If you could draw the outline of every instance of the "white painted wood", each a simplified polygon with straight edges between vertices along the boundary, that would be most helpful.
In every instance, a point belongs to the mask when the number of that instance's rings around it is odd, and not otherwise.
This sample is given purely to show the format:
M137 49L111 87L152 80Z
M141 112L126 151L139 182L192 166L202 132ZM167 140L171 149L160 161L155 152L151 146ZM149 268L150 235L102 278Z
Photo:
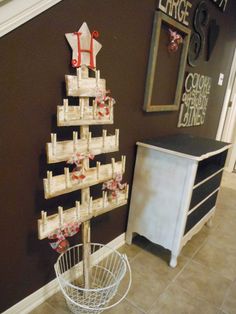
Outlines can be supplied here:
M115 130L115 135L104 136L105 132L104 132L102 137L92 137L89 143L87 139L78 139L78 133L73 131L73 140L65 141L56 141L56 135L52 134L52 141L46 144L47 158L48 163L55 163L69 160L73 154L73 153L77 152L85 154L89 151L94 155L98 155L98 154L114 152L119 150L119 130ZM105 131L107 130L102 130Z
M47 171L47 178L43 179L45 197L46 199L81 189L81 204L77 200L74 208L65 210L59 205L57 214L47 217L46 212L41 211L41 218L38 222L39 238L42 239L48 236L57 229L65 227L69 223L78 222L82 225L83 257L83 275L85 288L89 290L90 286L91 251L90 246L91 236L90 223L90 219L127 203L128 190L128 186L114 199L108 199L107 192L104 192L102 198L95 200L90 195L90 186L104 182L112 179L118 174L122 174L125 170L126 157L122 156L121 161L116 163L113 157L111 164L102 165L98 161L96 167L90 168L90 162L89 155L94 154L95 155L118 150L119 142L119 130L116 130L114 136L107 136L107 131L103 130L102 137L94 138L89 130L89 125L104 124L109 124L113 123L113 106L115 102L111 97L106 97L106 81L100 78L100 71L95 69L95 77L89 77L89 69L96 67L96 55L101 48L101 44L94 39L98 35L95 31L91 34L85 22L78 31L65 35L72 48L72 66L77 68L76 72L77 76L66 76L67 96L79 97L79 105L70 107L68 99L64 99L62 106L58 106L57 110L57 120L58 126L69 126L76 125L80 126L80 139L78 139L78 131L73 131L73 140L69 141L57 142L57 134L51 134L51 143L47 144L48 163L68 160L68 163L73 163L74 159L73 154L80 153L84 154L81 164L70 173L68 167L64 168L64 175L53 176L51 171ZM92 106L89 100L93 101Z
M58 3L63 0L26 0L28 1L22 0L11 0L5 2L7 3L2 3L0 7L0 37L4 36L4 35L13 30L34 17Z
M94 113L94 107L90 105L87 111L84 115L81 114L81 110L82 106L81 105L77 106L68 106L64 104L61 106L57 106L57 125L60 126L67 126L94 125L113 124L113 101L111 100L109 104L109 111L110 109L109 115L102 117L98 115L97 110Z
M91 244L90 246L91 239L91 235L90 220L88 220L82 223L82 231L83 251L83 268L84 288L86 289L90 289L91 269L91 264L90 260L91 254ZM85 297L87 297L87 292L85 292Z
M182 207L182 198L187 195L184 189L184 182L189 179L189 175L188 171L191 167L192 161L181 157L163 153L153 149L148 149L139 145L136 162L131 198L127 234L135 232L144 236L153 242L161 245L168 249L172 250L173 246L173 240L176 235L176 222L180 220L187 209Z
M190 212L189 209L196 176L198 167L198 161L211 156L218 154L228 148L228 144L222 149L211 153L200 156L198 160L193 159L192 156L181 154L157 147L138 142L138 148L135 167L133 184L126 237L127 243L131 244L132 240L133 234L137 233L144 236L151 241L170 250L171 252L170 266L174 268L177 264L177 259L183 246L195 233L199 231L201 226L207 222L213 216L213 209L209 212L195 224L195 226L184 235L186 225L189 215L214 194L218 192L218 188L203 199ZM207 182L212 175L199 183ZM221 168L217 173L222 172Z
M209 152L208 154L203 155L199 157L178 152L166 149L152 145L140 142L137 142L136 144L141 146L153 149L158 151L163 152L177 156L182 157L184 157L198 161L205 159L220 153L228 149L233 145L230 144L223 147L223 148L216 151Z
M171 257L169 265L171 266L169 267L175 268L177 265L177 256L172 253L171 252Z
M78 31L79 32L74 32L65 34L66 38L70 45L72 49L72 66L77 68L81 66L85 65L92 68L96 67L96 56L102 47L102 45L96 40L95 40L90 31L86 22L84 22ZM91 47L93 47L92 51Z
M95 97L98 95L98 91L104 95L106 94L106 83L105 79L101 79L97 80L96 78L91 77L84 79L77 77L79 76L70 75L66 75L65 78L66 88L67 92L67 96L80 97Z
M98 184L109 180L113 178L115 173L120 173L122 174L124 170L122 160L111 164L100 165L99 180L97 177L97 167L88 168L85 174L87 176L82 180L72 179L72 175L67 169L65 174L54 176L51 175L47 178L43 179L44 187L44 193L46 199L74 191L81 189L87 188L90 186ZM47 172L50 173L52 172Z
M75 207L68 209L64 209L62 214L62 209L60 209L62 219L60 219L59 213L54 214L46 217L46 219L44 215L38 221L38 236L40 240L45 238L62 224L60 221L62 220L64 224L72 223L78 221L82 223L92 218L92 217L96 217L126 204L128 197L128 192L127 194L128 189L128 185L127 188L121 191L116 199L107 198L104 200L106 191L103 193L103 197L93 200L92 201L90 197L90 203L85 202L81 204L78 202L76 202ZM89 211L89 204L91 209Z
M60 287L59 287L57 279L55 278L47 284L28 296L2 313L3 314L27 314L29 313L37 307L44 302L50 297L59 291ZM123 233L116 238L111 241L106 245L115 250L116 250L120 247L125 244L125 233ZM104 257L107 250L104 250L103 248L97 251L96 251L94 256L93 257L93 261L99 262L100 261L102 255Z
M181 202L175 228L175 232L172 245L171 252L171 257L170 266L173 267L172 259L172 255L175 257L176 261L176 266L177 264L177 259L181 249L181 241L184 234L187 218L192 195L193 187L197 171L198 164L196 161L192 162L190 160L190 164L186 164L187 170L187 174L185 179L182 183L180 179L179 184L183 186L183 192L181 198Z
M91 240L91 236L90 219L89 219L82 222L82 234L83 250L82 248L83 254L83 271L84 285L86 289L90 289L90 264L91 248L90 244ZM91 197L90 196L90 185L81 188L81 199L82 205L86 203L86 211L87 215L91 214L89 209ZM87 141L87 145L88 149L91 141L91 133L88 126L80 126L80 131L81 137ZM88 68L84 67L81 69L80 67L79 70L81 79L88 77ZM89 98L80 98L80 104L83 105L83 109L86 110L89 106ZM90 162L87 156L83 161L83 175L85 170L89 169ZM88 296L86 292L85 297Z

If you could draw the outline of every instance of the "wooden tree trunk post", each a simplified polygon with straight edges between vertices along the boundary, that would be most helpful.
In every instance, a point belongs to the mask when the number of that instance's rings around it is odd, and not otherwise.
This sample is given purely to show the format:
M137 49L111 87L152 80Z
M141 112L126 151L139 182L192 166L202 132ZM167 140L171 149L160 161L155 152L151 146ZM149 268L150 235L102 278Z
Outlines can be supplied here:
M90 220L88 220L82 223L82 230L83 252L83 267L84 287L85 289L89 289L90 285L90 260L91 248L90 241L91 243L90 226ZM82 204L88 204L89 207L90 193L90 189L89 187L81 190L81 196ZM89 135L89 126L80 126L80 134L81 138L85 138L88 139ZM81 99L81 104L83 104L83 109L85 113L88 108L89 108L89 97L85 97ZM88 78L88 68L86 67L82 67L81 70L81 78ZM85 169L89 169L89 158L86 158L83 162L83 166Z

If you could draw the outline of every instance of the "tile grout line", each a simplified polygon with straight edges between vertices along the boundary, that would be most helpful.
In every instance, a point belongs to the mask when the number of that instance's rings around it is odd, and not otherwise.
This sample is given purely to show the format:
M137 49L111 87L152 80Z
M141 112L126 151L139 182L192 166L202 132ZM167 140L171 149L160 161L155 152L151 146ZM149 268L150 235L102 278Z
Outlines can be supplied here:
M192 294L185 288L181 286L178 288L180 289L192 297L192 298L197 299L201 301L205 301L203 302L207 303L212 306L218 310L221 310L220 306L218 306L208 300L203 298L204 297L198 296L196 296ZM227 314L229 313L225 313L223 314Z
M57 309L49 303L46 301L44 301L46 302L42 304L45 304L51 308L52 309L56 311L57 313ZM37 308L36 307L36 309L37 309Z
M144 309L140 307L136 304L134 304L136 303L131 301L133 300L127 300L129 299L125 298L125 301L129 303L132 307L134 307L144 314L148 314L147 313Z
M222 307L225 301L226 297L229 292L230 287L233 285L234 281L232 281L229 279L223 276L217 272L198 262L194 260L190 260L188 263L188 265L191 261L211 271L217 275L219 276L219 275L231 282L228 288L227 289L222 301L221 305L217 306L216 305L212 303L208 300L200 296L197 296L198 299L207 302L213 306L224 312L223 314L229 314L223 310ZM188 293L190 292L186 289L182 287L181 288L181 289ZM195 297L191 293L192 297ZM176 277L175 278L176 280Z
M196 250L191 257L185 256L183 253L183 256L189 258L190 260L194 260L193 259L195 256L205 244L207 242L208 238L206 238L198 248L197 250L196 248ZM190 240L191 242L191 239Z
M157 300L154 301L151 306L147 313L148 313L152 310L153 306L157 303L159 298L164 294L169 287L175 280L179 275L185 268L190 262L191 261L190 259L185 257L187 259L186 263L183 267L169 282L165 288L162 292L158 297Z
M216 274L217 274L217 275L222 277L230 282L230 286L231 284L234 280L230 279L224 275L209 267L205 265L198 261L194 260L192 260L193 262L203 267Z
M228 288L225 294L224 298L220 307L221 310L225 312L225 314L227 314L225 310L224 311L223 307L226 301L227 296L228 297L230 290L234 283L234 281L232 281L232 282Z

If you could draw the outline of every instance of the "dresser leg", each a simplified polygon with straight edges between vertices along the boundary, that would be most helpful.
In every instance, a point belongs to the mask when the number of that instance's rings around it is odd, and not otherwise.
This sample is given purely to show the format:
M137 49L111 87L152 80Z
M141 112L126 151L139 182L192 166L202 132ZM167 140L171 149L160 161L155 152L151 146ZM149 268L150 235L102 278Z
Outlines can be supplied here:
M170 267L175 268L177 265L177 256L172 253L171 255L170 264L169 262Z

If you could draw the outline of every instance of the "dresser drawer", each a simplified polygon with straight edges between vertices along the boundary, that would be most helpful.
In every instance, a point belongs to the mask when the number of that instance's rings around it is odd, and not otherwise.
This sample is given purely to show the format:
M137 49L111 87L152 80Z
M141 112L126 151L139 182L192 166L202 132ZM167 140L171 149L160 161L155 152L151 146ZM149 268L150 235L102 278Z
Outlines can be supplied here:
M215 205L217 197L218 192L216 192L204 202L195 210L190 214L188 215L184 234L185 234L190 230L207 214Z
M227 151L224 151L220 153L209 158L203 160L199 162L196 176L194 184L195 185L206 179L208 177L215 173L224 167L225 162L227 155Z
M219 188L223 172L222 170L221 172L214 176L197 187L193 190L189 210L190 210L193 208L209 195L218 188Z

